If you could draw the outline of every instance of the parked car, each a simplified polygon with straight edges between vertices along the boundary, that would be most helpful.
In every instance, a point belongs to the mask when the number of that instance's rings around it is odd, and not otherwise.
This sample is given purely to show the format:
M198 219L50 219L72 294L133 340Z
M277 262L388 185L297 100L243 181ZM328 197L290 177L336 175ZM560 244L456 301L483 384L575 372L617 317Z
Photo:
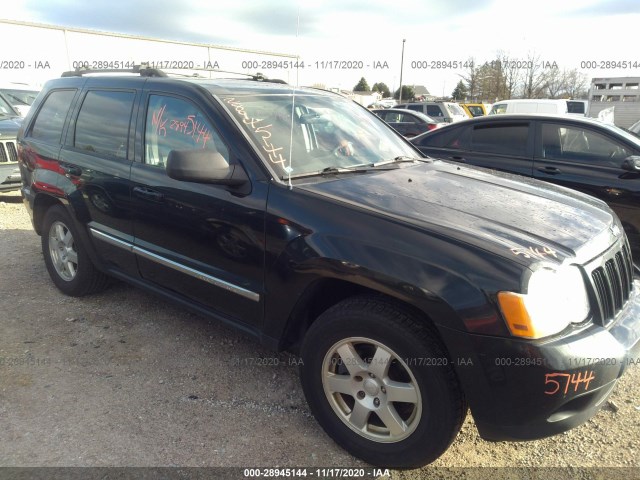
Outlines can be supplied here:
M487 115L488 111L483 103L459 103L460 106L470 118Z
M21 118L11 105L0 98L0 192L5 192L15 190L19 190L21 186L21 178L17 160L16 137L21 124Z
M377 109L371 110L402 135L408 138L413 137L422 133L438 128L441 124L420 112L404 109L399 109L392 108L388 109Z
M619 215L636 257L640 257L640 139L615 126L584 117L529 115L500 115L473 119L446 127L436 132L414 138L413 143L426 155L518 174L536 178L581 191L599 198L607 203Z
M411 103L398 104L396 108L408 109L421 112L438 122L450 123L460 121L469 118L462 108L458 104L451 102L415 102Z
M436 459L454 440L470 407L480 434L490 440L528 440L556 434L589 420L603 404L632 358L640 354L640 284L634 283L627 240L617 217L604 203L577 192L426 158L379 118L341 95L266 81L172 78L158 70L139 68L130 75L81 77L78 71L48 82L30 110L18 137L24 201L41 242L45 265L54 284L65 294L77 296L102 290L112 276L242 330L271 348L299 353L302 386L313 416L338 444L367 462L389 468L417 467ZM592 358L606 358L607 362L585 363Z
M494 103L488 115L503 114L514 114L519 113L528 114L532 113L549 114L568 114L568 108L567 101L560 99L512 99L501 101Z
M0 98L1 98L8 103L18 112L20 116L25 117L31 105L35 99L39 91L37 88L18 83L0 83Z

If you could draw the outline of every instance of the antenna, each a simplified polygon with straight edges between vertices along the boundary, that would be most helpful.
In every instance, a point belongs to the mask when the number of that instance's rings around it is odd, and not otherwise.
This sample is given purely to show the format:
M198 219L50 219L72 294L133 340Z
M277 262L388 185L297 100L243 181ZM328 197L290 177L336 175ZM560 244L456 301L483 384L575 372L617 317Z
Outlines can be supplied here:
M296 55L296 80L293 89L291 113L290 141L289 158L289 164L287 169L288 183L289 189L292 189L291 175L292 169L293 147L293 133L295 113L295 102L296 90L299 86L299 69L300 57L299 52ZM296 36L296 46L299 46L298 37L299 39L300 4L298 0L297 5L297 13Z

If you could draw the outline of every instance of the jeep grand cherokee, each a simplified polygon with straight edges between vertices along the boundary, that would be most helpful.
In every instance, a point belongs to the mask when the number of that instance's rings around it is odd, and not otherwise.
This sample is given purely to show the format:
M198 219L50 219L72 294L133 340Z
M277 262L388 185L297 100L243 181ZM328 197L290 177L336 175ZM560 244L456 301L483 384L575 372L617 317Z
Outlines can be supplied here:
M493 440L534 439L562 432L586 421L599 409L640 347L640 307L628 243L617 216L601 201L563 188L420 157L419 152L372 113L337 94L265 81L168 78L153 70L141 69L136 76L70 76L47 83L26 119L18 140L24 199L42 243L45 262L53 283L65 294L77 296L99 291L112 276L244 330L269 347L301 354L301 382L314 417L336 442L365 461L387 467L417 467L437 459L455 439L469 407L482 438ZM605 362L586 362L590 358L609 359Z

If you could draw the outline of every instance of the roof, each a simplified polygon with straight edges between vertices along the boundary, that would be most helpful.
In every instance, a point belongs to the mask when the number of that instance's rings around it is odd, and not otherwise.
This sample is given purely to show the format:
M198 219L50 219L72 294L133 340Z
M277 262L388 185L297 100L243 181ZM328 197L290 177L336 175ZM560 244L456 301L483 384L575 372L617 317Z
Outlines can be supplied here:
M82 77L70 74L49 81L55 85L74 84L85 81L101 85L114 85L123 84L134 85L147 83L156 85L167 84L198 85L217 95L237 95L272 94L289 95L296 94L332 96L337 94L328 91L306 87L296 87L285 83L280 80L272 80L260 78L221 78L213 79L193 77L171 76L153 75L141 75L123 71L101 74L92 73Z
M430 93L426 87L422 85L414 85L413 87L414 95L418 96L419 95L430 95Z

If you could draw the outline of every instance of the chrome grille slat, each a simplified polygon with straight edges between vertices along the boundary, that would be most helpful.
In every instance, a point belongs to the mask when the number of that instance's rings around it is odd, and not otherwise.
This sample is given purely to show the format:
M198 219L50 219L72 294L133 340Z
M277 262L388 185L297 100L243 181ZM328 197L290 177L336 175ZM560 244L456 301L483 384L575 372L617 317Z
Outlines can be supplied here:
M13 162L17 162L17 151L15 141L0 141L0 163Z
M631 257L627 246L624 242L621 247L607 254L596 262L591 269L590 275L597 305L596 319L601 325L606 326L613 320L629 298L633 285L633 267Z

